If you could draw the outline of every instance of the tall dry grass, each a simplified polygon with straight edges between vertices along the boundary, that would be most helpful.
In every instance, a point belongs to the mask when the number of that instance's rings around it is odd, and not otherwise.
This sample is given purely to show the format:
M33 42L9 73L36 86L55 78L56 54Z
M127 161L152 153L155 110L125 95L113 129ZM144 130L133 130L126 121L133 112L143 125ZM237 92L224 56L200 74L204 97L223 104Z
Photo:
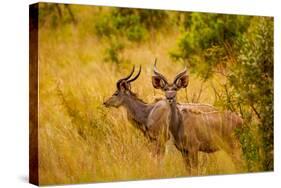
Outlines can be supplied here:
M94 35L92 25L93 20L87 15L96 13L101 10L93 8L79 6L74 8L78 21L78 25L66 24L56 29L46 26L39 28L39 70L40 74L39 81L40 86L39 95L39 170L40 184L64 184L84 182L93 182L155 178L179 177L191 175L185 170L183 158L170 141L167 145L167 151L163 160L159 162L151 154L151 143L127 121L125 109L106 109L102 104L105 98L109 97L116 89L115 82L123 76L128 74L133 65L142 65L143 69L141 76L132 85L132 89L139 97L148 102L153 102L156 96L162 96L161 91L154 91L151 82L152 69L154 58L158 57L158 68L171 80L183 68L180 64L172 63L167 54L176 43L176 39L179 34L177 30L173 30L168 33L159 33L150 40L140 44L133 44L122 52L123 58L131 60L125 64L115 65L104 61L103 53L107 43L103 40ZM199 175L235 173L241 171L225 152L221 151L213 154L206 154L200 153ZM187 90L188 99L191 99L200 89L202 81L191 75L190 84ZM200 102L213 104L214 100L214 94L209 84L205 83ZM178 93L178 101L187 102L186 94L183 90Z

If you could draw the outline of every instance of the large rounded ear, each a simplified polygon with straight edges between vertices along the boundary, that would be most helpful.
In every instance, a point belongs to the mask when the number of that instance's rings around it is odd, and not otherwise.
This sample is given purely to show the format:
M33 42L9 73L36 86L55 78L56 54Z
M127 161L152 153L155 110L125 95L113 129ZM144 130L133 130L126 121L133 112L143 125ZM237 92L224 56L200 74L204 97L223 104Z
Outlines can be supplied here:
M156 75L153 75L152 78L152 84L155 89L163 89L165 87L166 83L162 78Z
M178 79L177 77L177 79L175 83L175 84L178 89L182 88L186 88L188 86L189 82L189 76L186 74L181 75Z
M130 89L130 84L126 82L128 81L124 80L122 81L118 84L118 89L122 91L125 91Z

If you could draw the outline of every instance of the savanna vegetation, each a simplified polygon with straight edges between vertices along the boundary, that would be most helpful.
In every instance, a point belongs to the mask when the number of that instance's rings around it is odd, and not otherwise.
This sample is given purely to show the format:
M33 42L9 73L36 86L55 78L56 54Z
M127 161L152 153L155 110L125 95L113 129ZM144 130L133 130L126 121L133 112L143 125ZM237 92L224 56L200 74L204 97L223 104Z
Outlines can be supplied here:
M170 81L185 66L189 67L190 83L186 91L178 91L178 101L184 103L189 102L208 103L222 110L236 111L244 118L244 127L236 132L242 148L241 163L236 165L224 150L210 154L199 153L199 175L221 174L245 172L269 171L273 169L273 18L216 14L197 13L103 7L41 3L39 7L39 111L39 172L40 184L60 184L86 182L93 182L188 176L191 175L186 171L180 152L176 149L171 141L167 143L167 150L163 160L159 161L151 154L151 144L143 134L129 123L124 109L105 108L102 102L116 90L116 81L129 73L133 65L142 65L143 70L140 76L132 85L132 89L140 98L149 103L162 96L163 92L153 89L151 81L154 58L158 58L158 67Z

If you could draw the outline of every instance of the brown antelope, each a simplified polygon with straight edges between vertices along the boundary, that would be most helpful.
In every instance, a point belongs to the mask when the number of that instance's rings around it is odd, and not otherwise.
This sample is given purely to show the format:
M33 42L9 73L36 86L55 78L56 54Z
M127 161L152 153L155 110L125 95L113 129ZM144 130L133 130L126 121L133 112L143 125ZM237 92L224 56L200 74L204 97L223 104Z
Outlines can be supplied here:
M164 90L167 102L170 108L169 117L169 129L174 139L176 146L182 154L186 162L187 167L189 171L194 170L197 174L198 156L199 151L207 153L211 153L223 148L233 156L233 151L236 146L234 135L234 129L240 127L241 127L243 121L239 116L232 112L218 112L220 111L207 112L199 111L195 113L187 106L177 104L176 97L177 91L182 88L187 88L189 81L186 68L176 76L172 84L170 84L164 76L157 71L155 62L154 67L154 74L152 77L152 83L154 88Z
M118 108L118 107L122 106L126 109L127 113L128 120L137 128L143 132L145 136L149 138L151 142L152 141L156 143L156 149L155 154L163 154L165 150L164 146L166 141L169 139L168 128L168 123L167 114L169 109L164 100L158 101L156 103L148 104L138 98L136 94L132 92L130 84L138 78L141 72L141 66L139 71L135 77L131 78L134 71L134 66L132 70L128 76L117 81L116 85L117 89L112 96L105 101L104 104L107 107L114 107Z
M118 107L122 106L126 109L127 113L128 120L137 128L143 132L146 137L156 144L156 149L154 152L159 155L164 154L165 150L165 143L169 140L168 119L169 107L167 104L166 100L162 100L149 104L144 102L136 96L136 94L132 92L130 84L138 78L141 72L141 66L139 71L135 77L131 78L134 71L134 66L132 70L128 76L117 81L116 86L117 89L112 96L107 99L103 104L107 107ZM207 105L190 105L190 108L196 110L196 109L204 111L212 111L215 109L211 106Z

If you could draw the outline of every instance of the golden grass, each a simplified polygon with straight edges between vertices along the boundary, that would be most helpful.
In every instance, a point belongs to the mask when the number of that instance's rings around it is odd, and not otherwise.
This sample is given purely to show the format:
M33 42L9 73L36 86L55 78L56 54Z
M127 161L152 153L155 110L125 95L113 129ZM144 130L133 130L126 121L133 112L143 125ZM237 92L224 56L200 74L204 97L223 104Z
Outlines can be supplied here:
M145 137L128 122L124 109L107 109L102 106L103 100L114 92L116 80L128 73L133 65L142 65L143 69L141 76L132 85L132 90L138 94L140 98L148 102L153 102L155 95L162 95L161 91L154 91L151 84L152 69L154 58L158 57L158 67L170 80L183 68L180 64L174 63L169 59L168 52L175 46L178 33L174 30L169 35L160 33L151 40L138 45L131 44L130 48L126 48L122 55L131 62L120 66L104 62L103 53L106 42L94 35L90 21L87 16L97 10L85 6L74 8L79 19L78 25L63 25L56 30L49 27L41 27L39 31L39 68L40 76L39 81L40 87L39 96L40 100L39 105L39 168L40 184L61 184L109 181L190 176L184 167L183 159L172 143L168 143L166 155L161 162L157 161L150 151L151 144ZM199 175L234 173L239 172L230 157L225 152L221 151L213 154L206 154L200 153ZM193 94L199 91L201 81L191 75L190 84L188 88L188 98L191 99ZM214 95L210 87L206 84L200 102L213 103ZM185 91L180 91L177 99L181 102L186 102Z

